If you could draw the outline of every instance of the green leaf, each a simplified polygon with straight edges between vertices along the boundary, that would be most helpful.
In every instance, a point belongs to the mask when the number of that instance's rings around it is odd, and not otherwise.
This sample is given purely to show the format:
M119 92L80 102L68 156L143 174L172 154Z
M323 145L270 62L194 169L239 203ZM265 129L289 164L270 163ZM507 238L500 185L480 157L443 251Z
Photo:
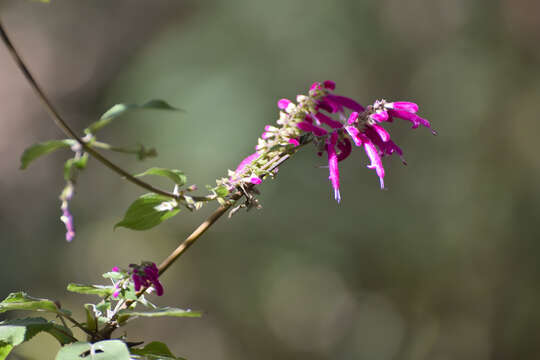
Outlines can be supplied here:
M149 175L154 175L166 177L173 181L173 182L179 186L185 185L187 181L187 178L182 171L174 169L170 169L155 167L153 167L140 174L134 176L139 177Z
M177 202L173 199L152 193L143 195L129 206L123 220L117 223L114 228L121 226L134 230L147 230L159 224L165 220L176 215L181 209L172 206ZM160 206L162 207L168 204L174 208L161 210Z
M43 311L54 312L56 313L65 311L58 309L54 302L50 300L46 299L42 299L30 297L26 293L22 292L18 292L16 293L12 293L5 299L0 303L0 314L7 311L18 310Z
M69 283L67 287L68 291L82 294L86 294L97 295L103 297L110 296L114 291L114 286L90 285L86 285L73 283Z
M26 327L22 326L11 326L2 324L0 327L0 341L6 344L9 344L13 346L17 346L25 341Z
M0 360L5 360L13 348L13 345L0 342Z
M185 310L177 308L167 307L159 308L147 310L140 311L132 310L127 309L119 311L119 314L132 317L134 316L151 317L160 317L164 316L177 317L201 317L202 313L198 311Z
M0 342L14 346L21 344L23 342L31 340L37 334L44 331L52 335L63 345L73 342L73 335L70 329L40 317L36 318L15 319L0 323Z
M26 169L30 163L36 159L41 156L62 148L70 147L76 144L76 140L67 139L62 140L53 140L36 144L29 147L24 151L21 157L21 164L20 169Z
M77 342L64 347L60 350L54 360L80 360L84 359L89 360L130 360L130 356L128 348L124 342L119 340L105 340L93 344L85 342Z
M170 105L166 102L162 100L151 100L141 105L135 104L129 104L123 103L115 105L108 110L101 116L99 120L93 123L86 129L85 128L85 133L94 133L98 130L107 125L114 119L120 116L129 111L134 110L148 109L161 110L180 111L184 111Z
M229 194L229 190L224 186L219 186L214 189L214 190L218 197L224 197L228 195Z
M166 360L183 360L183 358L177 357L174 356L169 349L166 344L159 342L152 342L148 344L143 348L139 349L131 349L131 355L138 355L134 358L138 359L151 360L159 360L157 359Z

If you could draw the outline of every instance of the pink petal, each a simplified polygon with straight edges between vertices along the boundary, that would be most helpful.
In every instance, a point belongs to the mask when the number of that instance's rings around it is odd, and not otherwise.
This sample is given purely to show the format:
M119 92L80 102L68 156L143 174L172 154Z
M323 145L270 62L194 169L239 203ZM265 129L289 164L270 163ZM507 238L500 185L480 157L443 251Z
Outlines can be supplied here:
M341 199L340 192L339 187L340 189L339 177L338 158L335 151L335 147L337 140L337 134L335 131L327 141L326 145L328 156L329 174L329 178L332 184L334 191L334 196L335 200L339 203Z
M358 112L352 112L349 117L347 122L350 126L351 125L357 122L359 114Z
M391 109L398 110L406 111L412 113L417 113L418 111L418 106L416 103L399 101L388 104Z
M387 121L389 116L387 112L385 111L381 111L383 112L377 112L373 114L370 115L370 117L374 120L378 122L382 122Z
M289 139L289 143L293 144L296 147L300 145L299 141L296 139Z
M384 189L384 179L385 173L380 156L374 144L368 141L364 142L364 147L365 151L371 162L367 167L371 169L375 169L378 176L380 180L381 188Z
M381 126L376 124L370 126L377 132L377 133L383 142L388 142L386 141L390 140L390 136L388 132Z
M352 126L346 126L345 128L346 130L353 140L356 146L361 146L362 144L362 140L360 136L360 132L356 127Z
M343 126L340 122L333 119L328 116L319 112L314 115L314 116L317 120L333 128L334 129L339 129L343 127Z
M244 171L246 166L248 165L259 156L258 152L256 152L243 159L241 162L238 166L235 171L236 174L240 174Z
M303 121L299 123L298 122L297 126L299 129L307 132L311 132L316 136L323 136L327 134L327 131L324 129L316 126L306 121Z
M291 105L291 101L287 99L280 99L278 102L278 108L283 109L281 110L286 110L289 105L290 103Z
M330 94L328 94L325 98L325 100L331 104L333 103L334 107L341 108L341 106L343 106L357 112L362 112L364 111L364 107L357 103L357 102L350 98L342 96ZM337 110L340 111L342 110Z

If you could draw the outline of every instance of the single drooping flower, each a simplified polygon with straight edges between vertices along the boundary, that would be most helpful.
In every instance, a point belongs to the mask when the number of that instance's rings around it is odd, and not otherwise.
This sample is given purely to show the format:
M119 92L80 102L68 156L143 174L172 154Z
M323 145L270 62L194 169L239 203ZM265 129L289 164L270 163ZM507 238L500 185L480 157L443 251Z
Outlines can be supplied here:
M60 195L62 215L61 214L60 220L65 224L66 230L66 241L71 242L75 235L73 220L73 216L71 214L69 210L69 202L73 196L74 188L73 184L69 181L66 186Z
M374 170L379 178L381 188L385 187L384 182L385 172L382 161L382 157L396 153L400 156L404 164L403 151L392 141L388 132L382 124L392 122L395 117L411 122L413 130L421 125L431 129L429 121L417 115L418 105L407 101L389 102L380 99L372 105L365 107L350 98L332 93L336 88L333 81L316 82L310 87L308 95L297 95L297 104L288 99L278 100L280 115L276 126L267 125L256 146L256 152L244 159L234 172L230 172L230 179L234 179L231 186L243 183L259 184L266 165L282 151L301 146L300 139L306 135L312 135L311 141L316 145L320 156L326 151L328 160L329 177L334 193L335 201L341 201L338 163L348 157L352 150L352 144L363 148L370 162L367 167Z
M134 285L135 291L140 291L143 287L148 288L152 286L155 290L157 295L159 296L163 295L164 290L162 285L159 280L159 271L155 263L149 262L144 262L140 265L134 264L129 264L130 268L132 268L131 275Z

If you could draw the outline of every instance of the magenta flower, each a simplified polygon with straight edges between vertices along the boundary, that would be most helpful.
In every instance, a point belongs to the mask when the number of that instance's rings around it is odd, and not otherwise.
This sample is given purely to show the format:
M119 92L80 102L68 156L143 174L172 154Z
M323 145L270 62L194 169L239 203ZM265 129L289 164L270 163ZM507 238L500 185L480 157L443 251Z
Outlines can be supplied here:
M382 162L384 156L396 153L401 157L404 163L402 149L392 141L389 132L381 125L386 122L392 122L394 118L400 118L411 122L416 129L421 125L432 130L429 121L417 115L418 105L411 102L402 101L394 102L378 101L366 108L350 98L332 93L335 88L335 83L328 81L323 83L314 83L311 87L309 93L315 104L315 108L305 115L303 120L299 121L296 125L301 131L314 134L316 143L324 141L324 148L328 155L328 166L335 199L339 202L341 198L340 189L338 163L348 157L351 151L351 141L358 147L362 146L370 162L367 167L374 170L379 178L381 187L384 188L384 180L385 172ZM332 118L333 115L337 115L338 119ZM336 154L336 146L340 153ZM326 129L322 126L327 126L330 130Z
M338 163L346 159L351 154L353 145L362 147L369 160L367 167L374 170L379 178L381 188L384 188L385 169L382 161L383 157L397 153L405 164L402 149L393 142L384 124L392 122L395 117L412 122L412 128L417 128L421 125L430 129L434 132L429 121L417 115L418 105L408 101L388 102L380 99L373 104L365 107L351 98L333 93L336 85L333 81L328 80L323 82L314 82L307 95L297 95L296 104L287 99L280 99L277 104L280 111L276 126L267 125L258 142L255 153L245 158L238 166L235 172L230 172L230 177L223 182L231 187L236 186L241 181L245 183L258 184L262 182L263 167L259 169L283 150L291 150L290 143L296 148L300 146L300 139L305 143L311 140L315 145L319 156L326 152L328 161L329 177L336 201L341 202L340 181Z
M157 295L159 296L163 295L164 290L162 285L159 280L159 271L155 263L144 262L140 265L132 264L128 265L133 269L131 274L134 285L135 291L140 291L143 287L148 288L152 286L155 290Z

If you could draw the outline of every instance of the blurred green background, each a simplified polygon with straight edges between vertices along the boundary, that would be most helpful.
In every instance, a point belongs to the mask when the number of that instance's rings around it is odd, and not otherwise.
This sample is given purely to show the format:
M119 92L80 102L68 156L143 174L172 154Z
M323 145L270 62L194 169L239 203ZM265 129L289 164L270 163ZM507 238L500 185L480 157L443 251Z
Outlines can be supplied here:
M379 98L415 101L439 133L438 137L399 121L388 126L395 142L402 147L409 165L404 168L397 157L385 160L387 191L381 191L374 171L366 169L367 157L358 150L341 165L343 203L335 204L322 161L310 147L282 167L277 179L261 186L263 209L221 220L162 278L166 295L155 299L158 304L205 310L203 319L163 319L135 322L128 330L130 340L164 340L177 355L193 359L433 359L534 359L540 352L540 206L538 144L540 132L540 2L532 0L367 0L307 1L53 0L51 4L16 0L0 2L1 18L24 58L55 104L78 131L115 103L162 98L188 111L184 113L145 112L122 118L102 132L101 139L120 145L155 145L161 157L141 162L114 154L110 157L135 173L151 166L177 167L187 173L190 183L211 184L251 152L264 125L276 121L276 100L305 92L313 81L335 79L338 92L368 104ZM23 288L35 296L57 298L69 309L92 299L66 293L66 282L102 282L100 273L141 260L160 261L214 209L210 206L197 213L184 212L153 231L139 232L112 229L132 200L145 192L124 181L93 160L80 179L72 205L78 234L72 244L65 243L58 196L63 186L62 163L68 153L57 153L32 164L27 171L18 171L20 153L32 143L61 137L7 53L0 46L1 100L0 162L1 296ZM49 335L39 335L36 341L21 346L16 353L23 359L51 359L57 347Z

